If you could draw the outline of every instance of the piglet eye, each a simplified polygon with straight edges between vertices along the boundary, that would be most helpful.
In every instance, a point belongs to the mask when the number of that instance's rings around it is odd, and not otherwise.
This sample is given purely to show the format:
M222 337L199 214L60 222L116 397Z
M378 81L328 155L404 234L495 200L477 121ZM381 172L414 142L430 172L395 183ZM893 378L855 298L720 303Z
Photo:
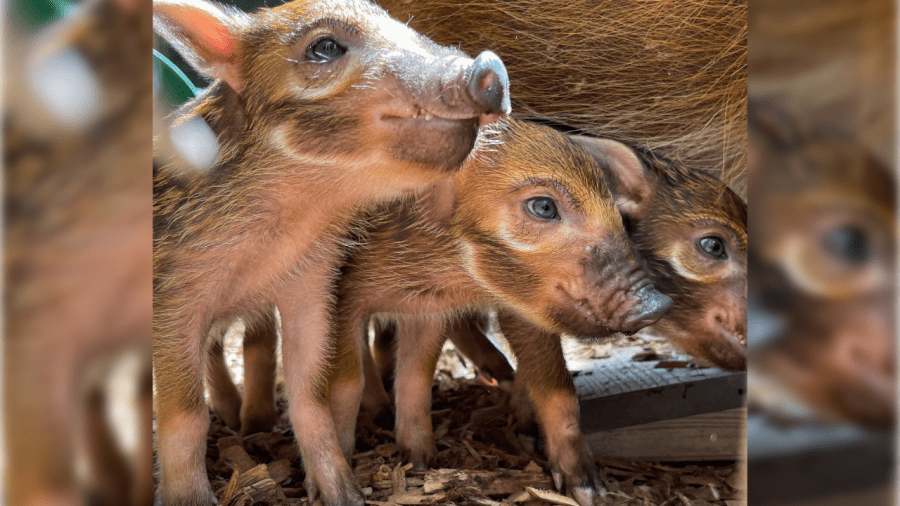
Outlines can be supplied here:
M346 49L330 37L323 37L313 42L307 49L306 54L306 58L311 61L321 63L326 63L338 59L346 53Z
M704 237L699 240L699 247L708 255L717 259L723 259L727 258L724 242L722 238L713 235Z
M866 234L862 229L854 226L845 226L833 230L828 233L824 239L826 248L843 259L855 265L862 265L869 259L869 246Z
M530 214L538 218L546 220L559 220L559 215L554 200L548 197L535 197L526 201L526 208Z

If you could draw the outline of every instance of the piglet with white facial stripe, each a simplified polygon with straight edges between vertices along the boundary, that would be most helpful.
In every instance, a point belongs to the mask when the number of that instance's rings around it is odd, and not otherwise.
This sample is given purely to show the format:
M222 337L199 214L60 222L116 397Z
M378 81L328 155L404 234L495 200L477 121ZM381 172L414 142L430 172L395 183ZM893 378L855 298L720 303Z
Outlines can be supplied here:
M306 469L308 491L327 505L363 504L363 496L339 446L325 397L327 314L331 281L351 215L359 208L418 190L455 172L472 149L479 127L509 113L508 79L502 63L489 51L473 60L458 51L434 45L366 0L297 1L249 14L202 0L168 0L154 3L154 28L197 69L215 82L184 109L175 123L201 119L216 136L215 163L204 171L188 170L184 155L158 156L154 185L154 371L156 390L158 460L160 475L156 504L207 506L217 501L206 478L204 454L209 417L203 394L204 354L214 338L208 337L214 324L243 317L249 328L247 371L265 369L270 351L254 353L252 336L261 321L269 321L276 305L281 312L287 392L291 397L291 419Z

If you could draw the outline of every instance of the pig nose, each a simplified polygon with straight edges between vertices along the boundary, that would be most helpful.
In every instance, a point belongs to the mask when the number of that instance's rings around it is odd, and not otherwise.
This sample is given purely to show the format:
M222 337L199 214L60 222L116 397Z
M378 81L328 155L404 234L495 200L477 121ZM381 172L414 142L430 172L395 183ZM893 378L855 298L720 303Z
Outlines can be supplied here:
M635 296L641 300L640 308L636 313L629 315L624 323L625 330L628 332L635 332L658 321L667 314L673 304L673 302L671 298L659 292L651 285L646 285L639 290Z
M475 103L480 106L485 114L508 115L511 111L509 92L509 79L505 66L498 56L492 52L484 51L474 60L466 87L468 93Z

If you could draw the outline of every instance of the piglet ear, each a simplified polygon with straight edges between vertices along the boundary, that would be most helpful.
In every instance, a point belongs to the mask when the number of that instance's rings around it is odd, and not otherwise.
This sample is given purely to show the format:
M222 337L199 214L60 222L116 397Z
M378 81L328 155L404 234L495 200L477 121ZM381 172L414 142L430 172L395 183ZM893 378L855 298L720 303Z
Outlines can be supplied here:
M605 176L616 199L617 206L621 212L629 216L638 217L648 208L653 195L653 175L640 160L632 148L622 143L608 139L598 138L576 135L571 135L570 139L583 148L594 157Z
M168 42L199 72L211 79L222 79L239 94L244 90L244 82L240 70L240 50L237 37L241 27L246 21L248 15L204 0L155 0L153 5L154 30Z
M748 185L753 188L764 179L763 173L766 169L765 165L802 145L806 136L804 127L800 124L784 110L772 103L749 100L747 109L748 117L748 145L747 149L748 171Z

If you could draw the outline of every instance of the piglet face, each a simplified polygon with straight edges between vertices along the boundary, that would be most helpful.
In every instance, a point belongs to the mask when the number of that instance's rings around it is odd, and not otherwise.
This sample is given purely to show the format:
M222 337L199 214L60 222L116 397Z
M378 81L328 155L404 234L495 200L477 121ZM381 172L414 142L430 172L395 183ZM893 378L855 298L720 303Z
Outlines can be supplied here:
M510 121L491 128L481 136L477 154L456 178L459 198L453 224L461 233L466 268L472 277L533 321L550 330L588 337L602 337L614 332L633 332L660 319L671 307L671 300L656 290L631 248L619 212L603 177L592 158L563 135L545 127Z
M487 51L473 59L454 48L441 47L394 19L373 3L362 0L295 1L249 14L205 0L162 0L154 5L155 26L200 72L221 82L216 100L228 101L228 122L245 124L243 135L254 136L284 158L305 165L337 167L328 176L352 189L364 187L367 193L390 193L420 187L457 170L471 151L480 125L489 124L510 113L509 82L505 67L497 56ZM206 117L218 132L223 113Z

